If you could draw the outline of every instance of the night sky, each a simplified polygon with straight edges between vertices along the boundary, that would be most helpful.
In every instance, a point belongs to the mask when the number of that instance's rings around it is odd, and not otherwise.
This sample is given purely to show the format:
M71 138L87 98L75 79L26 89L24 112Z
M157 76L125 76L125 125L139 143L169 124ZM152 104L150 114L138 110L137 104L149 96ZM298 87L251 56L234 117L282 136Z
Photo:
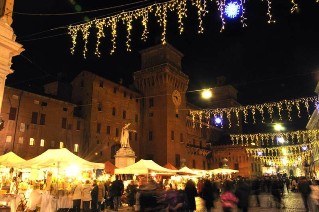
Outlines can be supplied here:
M310 96L315 95L314 90L319 78L319 31L318 27L319 15L319 4L315 0L301 1L294 1L299 4L298 13L290 14L291 0L273 0L272 11L276 24L267 24L267 1L249 0L246 3L246 14L248 27L242 28L239 19L227 20L224 32L220 33L221 23L215 2L208 2L209 13L203 18L205 30L203 34L197 34L198 23L195 8L188 5L189 13L185 21L185 33L179 36L176 16L171 12L168 18L168 25L167 42L174 46L184 54L182 66L184 71L190 78L189 90L193 90L216 86L216 78L222 75L227 78L227 82L235 86L239 92L239 102L243 104L251 104ZM140 69L140 50L160 43L161 29L152 15L149 19L150 34L147 42L140 41L141 29L140 22L134 21L132 33L132 53L125 50L126 33L122 24L119 27L116 53L110 57L111 44L109 34L102 40L101 49L102 54L101 59L94 55L95 33L91 34L88 56L85 60L82 55L83 43L79 42L74 55L70 55L71 39L66 28L69 24L78 23L87 18L104 17L122 10L122 7L94 13L71 15L50 16L21 14L73 13L77 11L86 11L131 3L134 1L64 0L15 0L13 22L12 26L17 36L17 41L23 45L25 50L21 55L14 58L12 67L15 73L8 76L7 85L11 86L32 88L56 79L57 73L65 73L71 79L82 70L87 70L117 82L122 78L127 85L132 82L132 73ZM144 1L135 5L147 5L153 1Z

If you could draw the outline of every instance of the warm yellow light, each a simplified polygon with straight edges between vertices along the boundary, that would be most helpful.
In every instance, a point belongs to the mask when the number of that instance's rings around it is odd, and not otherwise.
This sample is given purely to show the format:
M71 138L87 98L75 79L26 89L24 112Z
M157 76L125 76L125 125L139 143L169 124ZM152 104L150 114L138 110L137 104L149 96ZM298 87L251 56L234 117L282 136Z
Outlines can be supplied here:
M201 95L203 99L208 99L212 97L212 93L211 89L204 89L201 94Z
M69 178L70 177L78 176L80 172L80 167L76 165L71 165L70 167L66 169L66 174Z
M277 123L274 125L274 130L280 132L278 131L282 131L286 129L281 125L283 124Z

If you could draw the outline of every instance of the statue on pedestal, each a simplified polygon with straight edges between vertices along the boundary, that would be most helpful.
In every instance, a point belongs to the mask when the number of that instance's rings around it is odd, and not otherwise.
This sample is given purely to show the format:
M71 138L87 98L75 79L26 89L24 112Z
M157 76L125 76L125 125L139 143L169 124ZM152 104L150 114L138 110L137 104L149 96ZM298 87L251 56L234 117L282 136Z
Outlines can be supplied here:
M131 130L127 128L129 127L131 123L127 123L127 125L126 123L122 129L120 142L121 146L121 148L130 148L129 139L129 132L136 132L135 130Z

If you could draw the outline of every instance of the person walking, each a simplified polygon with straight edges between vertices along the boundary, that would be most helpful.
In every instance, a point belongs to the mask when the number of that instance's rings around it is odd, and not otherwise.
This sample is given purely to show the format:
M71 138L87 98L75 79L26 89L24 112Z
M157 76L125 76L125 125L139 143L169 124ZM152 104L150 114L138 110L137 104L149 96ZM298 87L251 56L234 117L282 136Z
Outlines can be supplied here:
M303 200L304 206L307 212L309 211L308 200L309 196L311 192L310 184L306 177L301 177L299 181L298 186L300 192Z
M91 196L91 192L92 188L90 184L90 181L88 180L86 180L85 183L82 188L82 198L83 208L83 212L90 212L90 203L92 199Z
M106 192L105 190L105 186L103 182L101 180L98 184L98 203L97 207L98 211L97 209L98 212L104 210L104 207L101 206L104 204Z
M214 207L214 202L215 200L214 195L214 191L212 183L207 179L205 179L203 184L201 192L201 196L205 202L205 205L207 212L210 212L212 207L213 209Z
M233 208L234 208L238 201L238 198L236 197L232 191L233 187L233 183L230 181L226 180L224 183L224 192L221 194L220 199L222 204L223 212L231 212Z
M93 187L91 191L91 206L92 212L96 212L100 211L97 209L99 208L98 205L98 190L99 192L98 186L96 180L94 180L93 183L92 187L93 185Z
M235 195L238 199L237 208L238 206L239 211L246 212L248 212L249 202L250 192L250 188L248 184L244 181L243 180L239 180L237 186L235 193Z
M82 190L82 184L79 180L79 182L76 182L74 188L73 186L72 190L71 194L72 192L73 207L73 211L76 212L80 212L81 208L81 204Z
M121 204L121 195L123 194L124 190L124 185L122 180L120 180L118 175L116 175L116 177L115 181L112 182L111 189L111 194L113 197L114 210L117 212Z
M189 179L186 184L185 189L187 205L185 211L196 211L196 205L195 198L197 195L197 190L195 184L193 180Z

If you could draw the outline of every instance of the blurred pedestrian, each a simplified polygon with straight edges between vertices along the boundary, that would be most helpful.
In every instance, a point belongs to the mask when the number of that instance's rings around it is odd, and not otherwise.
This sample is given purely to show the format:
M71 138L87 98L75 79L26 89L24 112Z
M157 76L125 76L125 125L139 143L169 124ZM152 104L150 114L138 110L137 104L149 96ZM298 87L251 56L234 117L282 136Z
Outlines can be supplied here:
M116 177L115 181L112 182L111 189L111 193L113 197L114 210L117 212L121 204L121 197L124 191L124 186L123 181L119 179L118 175L116 175Z
M72 189L71 194L72 192L73 207L73 211L76 212L80 212L81 206L82 190L82 184L79 180L79 182L76 182L74 187Z
M298 183L298 187L301 194L303 200L304 206L307 212L309 211L308 200L309 196L311 192L310 183L307 179L306 177L301 177Z
M201 192L201 196L202 198L205 202L205 206L207 211L210 212L212 207L213 209L214 207L214 200L215 202L214 194L214 190L211 182L207 179L205 180L204 180Z
M220 197L222 205L223 211L224 212L231 212L233 208L234 208L238 201L238 199L235 195L232 190L233 190L233 183L230 181L226 180L224 183L224 191L221 195Z
M197 195L197 190L195 184L193 180L189 179L186 184L185 189L185 190L187 201L186 211L196 211L196 205L195 198Z
M94 180L92 185L93 187L91 191L91 206L92 212L98 212L98 189L99 191L98 187L97 182L98 181Z
M239 211L246 212L248 212L249 205L250 189L249 185L244 181L243 180L239 180L237 186L235 193L235 195L238 199L237 208L238 206Z

